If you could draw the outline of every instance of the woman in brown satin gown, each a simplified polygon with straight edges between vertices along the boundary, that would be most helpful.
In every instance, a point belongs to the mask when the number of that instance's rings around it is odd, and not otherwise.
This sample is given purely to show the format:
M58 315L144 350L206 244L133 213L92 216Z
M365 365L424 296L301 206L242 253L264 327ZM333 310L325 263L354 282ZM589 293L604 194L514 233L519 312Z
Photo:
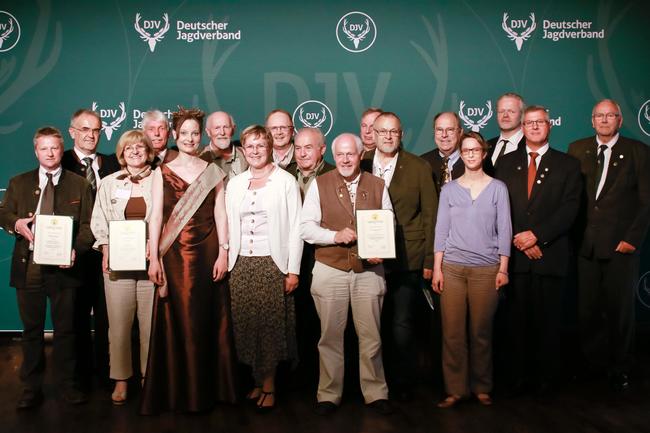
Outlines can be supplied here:
M162 164L154 173L153 186L153 207L150 225L150 260L149 275L152 281L159 286L155 294L149 356L141 410L141 414L152 414L163 411L198 412L210 410L217 402L234 402L236 398L236 365L231 325L229 291L221 281L227 272L227 245L228 232L224 201L223 172L217 167L217 175L208 186L207 195L187 222L164 255L159 256L159 246L170 223L170 214L194 182L201 182L203 173L209 169L208 164L197 157L203 128L203 113L197 109L187 110L181 108L173 114L173 132L180 154L171 162ZM193 203L189 201L186 210Z

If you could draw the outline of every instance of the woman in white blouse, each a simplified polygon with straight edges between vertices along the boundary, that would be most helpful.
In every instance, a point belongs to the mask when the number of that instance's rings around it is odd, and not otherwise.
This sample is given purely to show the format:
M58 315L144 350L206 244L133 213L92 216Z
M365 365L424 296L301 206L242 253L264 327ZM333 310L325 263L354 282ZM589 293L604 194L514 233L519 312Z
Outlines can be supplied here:
M144 378L148 354L153 300L153 284L149 279L146 271L120 272L110 271L108 257L108 224L110 220L142 219L148 222L151 212L151 192L152 180L150 164L156 154L149 139L142 131L132 130L124 133L117 142L116 155L123 169L103 179L97 194L92 216L91 227L96 240L94 248L103 252L102 267L105 285L105 293L109 324L110 362L110 378L116 381L111 401L117 405L125 403L127 396L127 380L132 376L131 331L135 315L137 314L140 334L140 368Z
M299 216L301 208L300 189L294 177L272 163L272 135L263 126L253 125L243 130L240 139L249 170L229 180L226 193L230 246L229 259L231 302L236 350L239 360L251 367L255 383L247 398L255 402L260 412L270 411L275 405L275 372L278 361L295 359L295 316L293 299L290 295L297 286L303 244L299 234Z

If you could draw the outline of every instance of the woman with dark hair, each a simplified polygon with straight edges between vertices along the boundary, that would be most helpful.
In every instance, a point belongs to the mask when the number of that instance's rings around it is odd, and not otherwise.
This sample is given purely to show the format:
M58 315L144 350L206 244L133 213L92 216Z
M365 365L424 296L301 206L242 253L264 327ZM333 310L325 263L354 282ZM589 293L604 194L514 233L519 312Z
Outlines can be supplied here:
M460 177L448 183L441 189L435 233L434 255L433 290L440 294L443 348L443 373L448 396L437 405L441 408L450 408L473 393L481 404L486 406L492 404L490 393L492 389L492 324L498 301L498 289L508 283L508 265L512 232L508 192L504 183L485 174L482 167L487 153L487 144L480 134L470 131L461 138L460 153L465 166L465 173Z
M134 319L137 315L139 328L140 352L140 373L144 379L148 354L154 287L145 271L110 271L108 258L109 230L109 221L135 219L148 221L151 213L151 190L152 180L150 164L155 155L150 139L140 130L129 130L121 136L116 147L116 156L121 166L122 170L104 178L98 190L91 221L91 227L96 240L94 247L103 253L102 267L109 326L108 330L110 363L110 378L115 380L115 387L111 397L114 405L125 404L127 397L127 381L133 374L133 369L131 332Z
M149 276L157 286L154 302L149 359L142 403L142 413L150 414L165 410L181 412L199 412L211 409L217 401L234 402L236 398L235 379L235 361L231 326L229 293L221 281L227 272L228 256L228 232L223 181L225 174L221 169L198 158L204 115L199 109L179 109L173 116L173 135L180 153L173 161L163 164L153 173L153 207L150 222L150 259Z

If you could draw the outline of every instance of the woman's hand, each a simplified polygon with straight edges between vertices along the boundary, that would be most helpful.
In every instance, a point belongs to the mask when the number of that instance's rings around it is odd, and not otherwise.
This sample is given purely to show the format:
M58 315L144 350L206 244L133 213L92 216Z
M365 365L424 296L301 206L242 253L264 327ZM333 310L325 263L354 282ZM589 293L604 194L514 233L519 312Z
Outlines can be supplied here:
M442 272L440 268L435 267L433 271L432 284L432 290L437 293L441 294L443 290L444 281L444 277Z
M507 273L505 272L499 271L496 275L495 282L496 286L496 290L500 290L500 287L507 285L509 281L509 277Z
M148 271L149 278L155 285L161 286L165 284L164 277L162 267L159 260L151 260Z
M101 245L102 255L102 272L108 274L109 272L108 264L109 254L108 249L108 245Z
M298 286L299 280L297 275L289 273L285 276L284 283L284 289L286 294L289 294L295 290Z
M214 282L222 280L225 276L227 272L228 264L228 258L226 254L220 254L214 264L212 277Z

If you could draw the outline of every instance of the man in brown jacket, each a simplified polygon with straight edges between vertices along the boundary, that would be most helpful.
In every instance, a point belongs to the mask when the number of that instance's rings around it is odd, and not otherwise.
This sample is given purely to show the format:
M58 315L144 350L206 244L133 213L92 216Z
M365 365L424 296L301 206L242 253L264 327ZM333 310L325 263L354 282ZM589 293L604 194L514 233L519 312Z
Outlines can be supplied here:
M59 131L51 126L38 129L34 138L34 149L40 168L19 175L11 179L0 209L0 224L6 232L16 237L11 266L10 285L16 288L18 306L24 330L22 339L23 359L20 374L24 387L24 392L17 405L17 409L28 409L39 405L43 399L42 388L45 364L43 335L46 311L46 300L50 298L52 320L54 328L53 359L62 399L71 404L80 404L86 401L86 396L76 388L74 381L75 359L74 306L77 288L83 284L79 266L75 264L75 258L89 250L94 240L90 228L90 221L93 204L91 185L82 177L62 169L63 139ZM72 217L74 221L73 236L73 246L70 266L47 266L33 263L33 221L37 214L49 214Z
M320 376L317 395L316 413L323 415L333 412L340 404L343 388L344 362L343 337L350 305L359 340L360 374L361 389L367 405L383 415L393 412L388 400L388 390L384 376L380 332L380 320L383 297L386 290L382 260L374 257L363 261L358 255L355 211L363 209L393 209L383 180L360 170L360 163L363 147L360 137L345 132L333 140L332 147L337 169L316 177L306 194L301 217L301 236L306 242L316 245L311 291L321 323L321 337L318 345L320 358Z

